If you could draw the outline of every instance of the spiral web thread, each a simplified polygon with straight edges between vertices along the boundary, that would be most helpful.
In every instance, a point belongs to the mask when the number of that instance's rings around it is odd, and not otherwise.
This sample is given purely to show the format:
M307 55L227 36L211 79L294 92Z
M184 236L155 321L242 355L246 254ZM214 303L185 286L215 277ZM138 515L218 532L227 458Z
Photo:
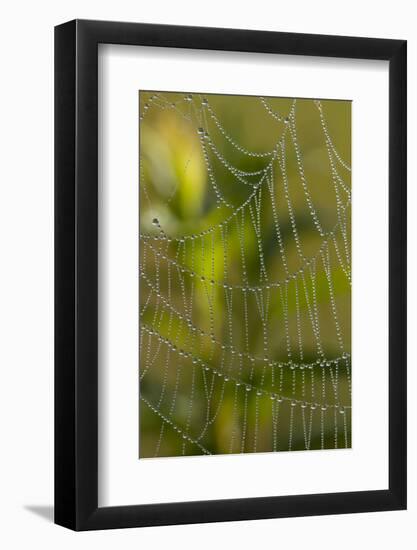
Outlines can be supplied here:
M351 167L338 151L329 132L324 101L309 100L319 126L329 180L334 224L329 228L314 200L317 193L308 175L297 124L299 102L308 100L288 100L285 113L276 109L272 98L252 98L262 108L260 116L270 117L276 125L276 138L267 151L249 150L223 123L212 104L209 94L175 94L156 92L141 92L140 112L141 142L145 141L146 119L158 110L176 117L194 135L205 165L205 175L213 203L221 214L213 223L194 231L172 234L159 203L155 204L152 187L159 183L147 177L145 152L140 151L140 363L139 367L140 419L140 457L344 448L351 446L351 383L350 326L340 314L341 307L350 307L351 264L350 239ZM306 213L314 235L313 245L305 246L304 232ZM340 306L335 288L336 278L338 287L344 285L347 301ZM300 206L294 203L295 188L303 203L303 220L299 220ZM168 208L179 189L174 186L165 200ZM187 170L193 154L192 149L182 169ZM290 155L296 170L288 170ZM238 188L239 203L233 196Z

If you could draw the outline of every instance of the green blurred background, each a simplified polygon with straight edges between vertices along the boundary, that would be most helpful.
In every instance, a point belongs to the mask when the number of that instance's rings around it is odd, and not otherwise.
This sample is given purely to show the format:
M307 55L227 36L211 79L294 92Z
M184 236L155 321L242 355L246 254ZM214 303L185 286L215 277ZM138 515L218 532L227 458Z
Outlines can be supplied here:
M316 102L308 99L264 98L253 97L140 91L139 98L140 126L140 323L140 457L192 455L210 453L260 452L345 447L351 445L350 382L351 287L349 282L350 236L350 172L336 159L332 146L349 166L351 159L351 102L321 100L321 107L331 144L327 144ZM300 174L293 137L299 148L309 198L325 235L316 230ZM277 236L274 203L288 271L299 275L280 288L272 284L287 278ZM288 184L288 197L279 164L281 149L274 153L281 137L285 147L284 163ZM310 318L315 298L321 356ZM320 251L328 252L333 303ZM272 169L257 189L262 174L243 174L262 171L272 160ZM315 257L314 286L307 260ZM241 291L244 286L262 287L262 292ZM336 335L335 308L343 346ZM303 255L298 252L291 213ZM263 323L260 309L268 307L268 318ZM346 230L343 240L340 214ZM263 272L258 240L265 268ZM243 241L245 268L241 256ZM208 230L202 237L190 238ZM330 405L323 412L320 404ZM325 364L338 357L337 363Z

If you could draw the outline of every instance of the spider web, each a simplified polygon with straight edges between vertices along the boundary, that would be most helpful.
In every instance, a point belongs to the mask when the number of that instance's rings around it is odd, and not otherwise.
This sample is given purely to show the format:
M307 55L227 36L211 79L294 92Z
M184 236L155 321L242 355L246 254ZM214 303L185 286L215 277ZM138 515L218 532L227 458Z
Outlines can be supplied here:
M351 187L350 165L335 146L326 114L329 101L255 97L238 97L249 112L242 122L256 135L263 131L274 139L262 150L240 142L237 121L228 126L237 96L140 92L140 360L139 371L140 415L140 457L302 450L351 447L351 425L350 291L351 287L350 222ZM344 150L350 147L350 121L344 130ZM306 140L301 134L307 128L313 128Z

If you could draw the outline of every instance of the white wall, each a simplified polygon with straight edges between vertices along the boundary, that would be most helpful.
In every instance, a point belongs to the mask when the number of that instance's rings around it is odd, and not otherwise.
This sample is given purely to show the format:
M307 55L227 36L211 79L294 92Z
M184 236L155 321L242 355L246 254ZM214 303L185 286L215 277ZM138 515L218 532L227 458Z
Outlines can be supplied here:
M0 170L0 237L1 241L0 270L0 361L2 376L0 387L0 541L4 548L91 548L91 544L103 550L107 548L209 548L234 546L238 548L271 547L346 549L368 545L381 549L395 547L413 548L417 542L416 443L417 439L415 387L417 381L415 335L417 317L416 288L416 243L417 217L414 212L416 201L416 147L417 41L413 2L405 0L396 1L338 2L325 0L286 2L259 0L254 5L241 2L166 0L156 2L89 0L16 2L3 6L1 32L0 136L1 141ZM53 457L53 348L53 26L75 17L84 18L263 29L302 32L403 38L409 40L409 252L409 320L410 324L409 369L409 511L328 517L257 521L226 524L183 526L75 534L47 522L44 516L51 516Z

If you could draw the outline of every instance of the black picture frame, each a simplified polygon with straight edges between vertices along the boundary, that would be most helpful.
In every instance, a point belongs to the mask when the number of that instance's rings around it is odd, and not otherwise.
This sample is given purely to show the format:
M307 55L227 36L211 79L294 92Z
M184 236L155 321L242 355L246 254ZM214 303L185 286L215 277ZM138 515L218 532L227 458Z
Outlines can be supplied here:
M406 41L212 28L204 28L96 21L74 20L55 27L55 523L76 530L87 530L146 526L394 510L406 509L406 111ZM207 501L103 507L98 507L98 284L98 45L106 43L215 50L381 60L389 61L389 485L389 489L328 494L313 494Z

